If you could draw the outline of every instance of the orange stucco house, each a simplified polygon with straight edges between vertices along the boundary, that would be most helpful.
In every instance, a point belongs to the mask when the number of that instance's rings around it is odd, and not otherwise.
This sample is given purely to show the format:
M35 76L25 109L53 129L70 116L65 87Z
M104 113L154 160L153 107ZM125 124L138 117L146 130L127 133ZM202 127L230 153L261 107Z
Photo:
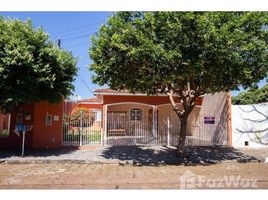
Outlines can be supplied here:
M180 126L178 118L172 108L166 95L148 96L144 94L131 94L127 90L115 91L108 88L98 89L94 91L95 97L75 101L65 100L58 104L51 105L46 102L42 102L20 107L24 112L14 112L7 115L0 114L0 148L19 148L21 144L21 136L14 133L17 124L33 125L33 129L26 134L26 148L40 149L59 148L66 146L112 145L177 145ZM231 96L227 93L218 93L213 95L205 95L197 99L196 106L190 116L187 129L187 145L231 145ZM175 101L179 102L178 97Z

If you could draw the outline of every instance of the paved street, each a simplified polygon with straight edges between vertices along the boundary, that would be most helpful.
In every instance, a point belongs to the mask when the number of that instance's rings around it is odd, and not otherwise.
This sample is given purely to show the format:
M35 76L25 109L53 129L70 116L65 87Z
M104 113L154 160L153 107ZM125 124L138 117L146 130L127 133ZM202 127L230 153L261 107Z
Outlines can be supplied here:
M0 157L2 161L0 165L0 188L70 188L86 188L121 189L125 188L156 189L167 188L165 189L194 188L264 188L268 189L268 163L264 163L265 158L268 157L268 149L253 150L247 149L236 149L225 147L191 147L186 152L186 160L180 160L176 155L176 149L168 147L125 147L97 147L93 149L81 150L68 149L37 151L28 151L25 157L20 157L19 152L9 151L0 151Z
M146 189L150 188L155 189L178 189L185 186L186 181L189 187L189 184L185 177L190 175L195 178L194 186L190 184L190 187L201 188L268 188L268 164L264 163L227 163L205 166L158 166L160 167L152 166L122 166L115 164L10 164L2 163L0 166L0 188L48 188L67 188L71 189L75 188L106 189L116 189L133 188ZM236 182L230 183L231 179ZM184 180L179 179L184 177ZM228 182L223 182L225 180Z

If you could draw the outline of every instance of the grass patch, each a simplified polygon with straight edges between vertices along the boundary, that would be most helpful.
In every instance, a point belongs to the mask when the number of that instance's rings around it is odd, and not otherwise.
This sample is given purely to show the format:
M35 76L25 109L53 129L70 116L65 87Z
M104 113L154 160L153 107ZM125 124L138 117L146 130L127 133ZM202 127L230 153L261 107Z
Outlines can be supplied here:
M82 138L82 141L96 142L100 142L101 140L101 131L94 131L88 132L82 131L81 136L80 135L79 132L72 132L64 135L64 141L80 141L80 137Z
M5 138L9 137L9 131L6 129L5 129L0 132L0 136L1 138Z

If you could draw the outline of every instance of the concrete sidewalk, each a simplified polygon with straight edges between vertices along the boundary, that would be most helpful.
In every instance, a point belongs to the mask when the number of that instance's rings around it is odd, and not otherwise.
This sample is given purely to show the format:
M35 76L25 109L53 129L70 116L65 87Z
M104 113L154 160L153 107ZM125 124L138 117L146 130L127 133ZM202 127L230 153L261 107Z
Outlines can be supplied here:
M183 164L187 165L210 164L215 164L225 162L264 162L265 158L268 157L268 149L253 150L249 149L240 149L240 150L228 147L222 147L218 146L212 147L188 147L186 150L186 156L182 159L176 156L176 147L150 146L152 147L128 146L118 146L104 147L96 146L90 149L82 149L68 148L49 150L44 150L26 151L24 157L21 157L19 151L8 151L0 150L0 162L12 163L16 164L21 163L82 163L95 164L99 163L108 164L123 164L146 165L176 165Z
M21 163L21 164L25 163L90 163L115 163L119 161L113 161L109 159L106 159L101 156L103 149L104 148L98 147L95 148L89 149L64 148L63 149L43 150L36 150L26 151L24 156L22 157L20 152L18 151L0 151L0 162L12 163L16 164Z
M259 160L264 161L268 159L268 145L267 148L245 148L237 149L241 152L247 155L252 156L253 156Z

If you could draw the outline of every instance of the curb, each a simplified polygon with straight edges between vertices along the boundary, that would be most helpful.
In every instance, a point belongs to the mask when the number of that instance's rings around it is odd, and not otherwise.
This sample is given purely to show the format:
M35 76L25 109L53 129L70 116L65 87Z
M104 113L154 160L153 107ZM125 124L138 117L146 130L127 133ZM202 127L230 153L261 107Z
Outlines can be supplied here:
M83 160L74 160L70 159L54 160L20 160L16 160L8 159L2 162L9 164L120 164L117 162L109 162L101 161Z
M0 164L3 163L7 162L6 161L5 159L0 159Z
M180 165L189 166L194 165L192 166L198 165L202 166L220 164L224 164L245 163L262 163L265 161L257 160L241 160L243 161L237 160L229 160L218 162L210 162L190 163L148 163L144 164L133 161L127 160L129 161L103 161L95 160L97 161L92 160L72 159L38 159L35 160L31 159L20 159L22 160L16 159L5 159L7 160L2 159L1 161L0 159L0 165L1 163L10 164L81 164L98 165L107 164L111 165L128 166L159 166L176 165Z

